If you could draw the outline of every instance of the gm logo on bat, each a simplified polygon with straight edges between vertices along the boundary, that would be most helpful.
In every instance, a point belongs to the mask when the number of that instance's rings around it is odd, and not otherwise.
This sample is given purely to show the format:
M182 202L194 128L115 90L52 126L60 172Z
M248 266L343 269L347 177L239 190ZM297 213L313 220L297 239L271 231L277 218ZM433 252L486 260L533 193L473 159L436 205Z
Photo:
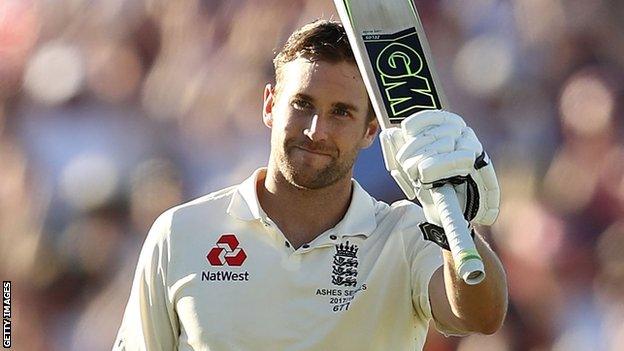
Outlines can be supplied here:
M434 85L431 72L424 58L424 53L415 28L411 28L392 34L368 34L363 36L366 48L374 70L377 82L382 92L385 107L391 122L397 122L418 111L429 109L439 109L441 105L439 97Z

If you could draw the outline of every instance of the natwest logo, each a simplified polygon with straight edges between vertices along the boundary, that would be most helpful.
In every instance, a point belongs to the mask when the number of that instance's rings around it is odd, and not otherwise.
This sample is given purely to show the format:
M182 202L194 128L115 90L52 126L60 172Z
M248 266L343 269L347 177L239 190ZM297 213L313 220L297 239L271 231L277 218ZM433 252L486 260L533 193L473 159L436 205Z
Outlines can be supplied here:
M221 235L215 246L209 251L206 257L209 263L214 266L223 266L225 263L229 266L241 266L247 258L247 255L243 249L239 247L239 242L235 235L230 233Z

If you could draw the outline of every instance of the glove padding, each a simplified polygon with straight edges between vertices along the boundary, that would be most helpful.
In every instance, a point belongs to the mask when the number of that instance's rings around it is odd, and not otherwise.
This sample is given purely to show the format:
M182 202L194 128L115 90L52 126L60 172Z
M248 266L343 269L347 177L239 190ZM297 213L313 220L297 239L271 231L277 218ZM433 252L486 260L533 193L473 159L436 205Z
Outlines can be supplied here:
M427 222L441 226L439 215L431 197L430 189L448 183L454 184L460 205L464 210L464 216L469 222L487 225L493 224L499 214L500 191L494 169L481 144L472 129L468 127L460 116L446 111L430 110L414 114L403 121L400 128L390 128L381 132L380 139L386 167L402 190L410 200L417 198L423 208Z

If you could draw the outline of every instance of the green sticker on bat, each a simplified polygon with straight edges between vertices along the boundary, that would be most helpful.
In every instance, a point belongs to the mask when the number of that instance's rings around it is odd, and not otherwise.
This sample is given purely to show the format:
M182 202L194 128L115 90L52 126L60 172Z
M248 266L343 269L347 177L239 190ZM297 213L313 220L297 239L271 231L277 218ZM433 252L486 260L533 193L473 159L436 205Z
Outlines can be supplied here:
M415 28L411 28L392 34L366 34L362 36L375 73L375 77L381 91L388 117L392 123L397 123L414 113L424 110L435 109L441 109L440 99L433 81L431 71L426 62L424 53Z

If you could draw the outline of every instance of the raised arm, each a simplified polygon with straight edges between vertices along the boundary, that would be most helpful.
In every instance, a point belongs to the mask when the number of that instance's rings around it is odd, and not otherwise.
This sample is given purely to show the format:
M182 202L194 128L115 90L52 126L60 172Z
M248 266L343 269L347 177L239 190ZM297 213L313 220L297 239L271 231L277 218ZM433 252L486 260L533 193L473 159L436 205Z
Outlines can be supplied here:
M433 317L439 329L452 333L463 334L474 332L486 334L491 334L495 332L501 327L506 314L508 301L506 276L502 264L494 252L481 236L477 234L474 239L476 247L484 262L486 277L482 282L476 285L468 285L457 274L450 251L443 249L444 266L439 268L433 275L429 284L429 296Z
M505 316L507 307L507 287L505 274L501 262L485 241L477 234L474 239L476 248L484 263L486 278L480 284L468 285L458 276L444 231L441 227L440 213L432 198L431 189L444 184L453 184L466 220L474 224L491 225L497 218L500 202L500 192L493 166L476 135L460 116L446 111L422 111L404 120L399 128L389 128L382 132L381 139L387 168L409 199L417 198L424 211L427 222L420 225L423 236L443 248L444 266L434 273L429 283L429 299L434 319L441 330L450 334L464 334L475 332L490 334L499 329Z

